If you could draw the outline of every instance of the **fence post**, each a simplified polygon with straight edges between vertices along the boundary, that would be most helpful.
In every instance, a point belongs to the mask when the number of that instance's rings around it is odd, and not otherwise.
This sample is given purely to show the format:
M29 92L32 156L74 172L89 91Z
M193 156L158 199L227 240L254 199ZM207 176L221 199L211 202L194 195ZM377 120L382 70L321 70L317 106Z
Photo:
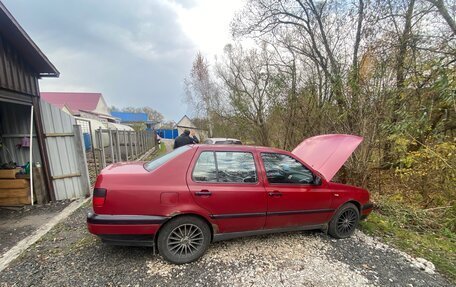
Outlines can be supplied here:
M151 149L155 147L156 147L156 138L154 133L152 129L150 132L151 148Z
M133 132L134 147L135 153L135 158L138 158L138 147L137 136L137 132L135 132L137 131Z
M80 125L73 125L74 131L74 140L78 161L79 169L81 176L81 183L82 187L86 192L85 196L90 195L90 190L91 184L88 169L87 159L86 156L82 130Z
M144 140L145 138L144 133L145 135L145 131L142 131L141 134L141 143L143 151L144 154L147 150L147 148L146 148Z
M139 151L139 153L142 155L144 152L144 148L142 142L142 132L144 131L139 131L138 134Z
M120 143L119 130L116 129L115 133L116 137L116 144L117 158L119 162L122 162L121 151L120 147Z
M124 130L123 132L124 144L126 156L126 161L128 161L128 153L127 138L127 132Z
M96 167L97 175L99 174L102 169L101 158L101 149L99 148L100 140L99 133L98 129L94 129L94 142L92 143L92 147L94 151L94 152L97 151L95 154L97 155L94 159ZM96 146L98 147L95 147L95 140L96 142Z
M104 147L103 138L103 132L101 126L99 129L99 143L101 151L101 163L103 168L107 167L106 166L106 156Z
M132 144L131 135L131 131L128 131L128 137L129 147L129 151L131 155L131 160L134 160L133 148Z
M145 143L148 151L149 150L150 150L149 140L150 136L148 135L150 135L150 131L146 131L145 136Z
M96 156L93 132L92 128L91 123L92 122L88 121L89 128L89 132L91 144L91 149L94 163L95 169L95 175L97 176L99 172L98 169L97 160ZM96 135L95 136L96 138Z
M110 128L108 127L109 142L111 155L111 163L115 163L114 151L113 140L112 132Z
M146 141L146 131L143 131L142 134L142 141L144 152L147 152L148 151L146 143L145 139Z
M146 141L145 139L146 143L147 149L150 150L150 142L149 131L147 131L146 134Z

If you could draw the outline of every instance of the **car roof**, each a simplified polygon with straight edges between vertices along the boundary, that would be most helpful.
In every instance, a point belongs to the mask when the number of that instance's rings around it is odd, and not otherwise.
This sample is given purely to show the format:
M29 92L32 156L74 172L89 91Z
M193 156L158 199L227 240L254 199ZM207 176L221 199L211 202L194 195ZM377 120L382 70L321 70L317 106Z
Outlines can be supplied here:
M202 144L197 144L192 146L196 147L201 148L205 150L225 150L246 151L251 151L256 150L262 152L271 152L286 153L290 153L287 151L276 148L260 146L248 145L240 145L224 144L220 145Z
M229 140L236 141L240 141L239 139L229 138L207 138L207 140L220 141L225 141Z

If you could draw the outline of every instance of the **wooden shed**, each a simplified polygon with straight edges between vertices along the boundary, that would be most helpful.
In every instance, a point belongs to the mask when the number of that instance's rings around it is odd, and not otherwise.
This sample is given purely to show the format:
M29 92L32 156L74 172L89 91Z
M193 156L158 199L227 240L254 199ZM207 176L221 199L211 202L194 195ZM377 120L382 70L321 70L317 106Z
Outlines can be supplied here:
M79 157L80 133L72 117L44 102L40 102L38 80L45 77L59 77L59 72L22 28L0 1L0 205L15 205L32 204L37 199L41 203L51 200L55 200L85 195L88 188L88 181L86 175L86 166ZM75 191L62 196L63 188L70 188ZM74 184L75 179L80 182Z

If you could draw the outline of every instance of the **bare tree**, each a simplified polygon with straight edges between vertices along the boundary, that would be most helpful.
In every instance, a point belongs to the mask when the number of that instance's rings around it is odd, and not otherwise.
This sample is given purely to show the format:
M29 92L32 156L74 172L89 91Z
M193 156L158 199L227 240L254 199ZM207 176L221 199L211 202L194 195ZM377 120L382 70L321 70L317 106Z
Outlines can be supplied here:
M185 79L185 89L187 97L187 101L194 109L198 116L208 117L209 135L211 137L213 133L212 115L218 106L218 92L215 85L212 80L210 75L209 66L206 60L202 54L198 52L193 63L191 72L189 77Z
M454 35L456 35L456 22L453 15L453 17L452 17L449 12L443 0L426 0L429 2L433 4L438 10L440 14L445 20L451 29Z
M257 142L263 145L269 145L270 141L269 135L268 118L278 92L278 80L275 76L274 68L271 64L271 56L265 45L259 50L253 50L245 51L242 47L227 45L225 49L225 58L223 62L219 64L217 68L218 74L223 83L227 88L227 95L235 114L251 123L258 138Z

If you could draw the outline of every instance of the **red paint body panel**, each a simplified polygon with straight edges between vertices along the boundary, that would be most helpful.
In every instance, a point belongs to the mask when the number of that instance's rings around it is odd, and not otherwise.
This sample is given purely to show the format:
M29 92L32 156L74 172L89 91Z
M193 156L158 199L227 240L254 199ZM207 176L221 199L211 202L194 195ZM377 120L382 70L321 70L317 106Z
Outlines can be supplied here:
M200 153L209 150L203 147L198 149L198 152L191 163L187 173L187 183L195 203L204 208L210 216L218 215L239 214L250 214L250 216L215 219L212 219L213 223L217 225L220 233L262 229L265 226L267 206L267 196L261 179L256 183L242 183L238 184L232 183L204 183L192 181L192 172ZM236 149L228 148L218 145L210 149L214 151L246 151L243 149ZM196 196L195 193L204 190L211 191L211 196ZM257 154L251 149L254 156L255 163L258 169L259 164Z
M313 137L305 140L294 149L292 153L308 164L314 169L319 171L324 176L327 181L331 181L331 180L337 172L343 165L360 143L361 143L364 138L358 136L339 134L330 134L326 135L322 135Z
M95 214L102 215L125 216L135 218L164 218L159 224L139 222L132 224L121 222L110 224L88 222L89 231L96 235L113 234L156 234L164 223L171 218L183 214L190 214L201 217L210 224L214 233L225 233L296 226L323 224L327 223L338 208L350 200L360 207L369 203L369 195L367 191L356 187L328 182L323 177L321 185L287 184L269 184L260 154L264 152L285 154L293 157L305 165L317 176L323 175L300 158L289 152L272 148L234 145L196 145L187 147L185 151L152 171L145 170L143 163L124 163L112 165L104 169L97 179L95 188L107 189L103 206L94 206ZM259 180L255 183L204 183L192 181L192 172L199 155L202 151L234 151L249 152L253 154ZM282 197L269 196L269 192L281 191ZM210 191L211 195L199 196L195 194L204 190ZM366 215L371 212L371 208L364 210L360 208L361 214Z

